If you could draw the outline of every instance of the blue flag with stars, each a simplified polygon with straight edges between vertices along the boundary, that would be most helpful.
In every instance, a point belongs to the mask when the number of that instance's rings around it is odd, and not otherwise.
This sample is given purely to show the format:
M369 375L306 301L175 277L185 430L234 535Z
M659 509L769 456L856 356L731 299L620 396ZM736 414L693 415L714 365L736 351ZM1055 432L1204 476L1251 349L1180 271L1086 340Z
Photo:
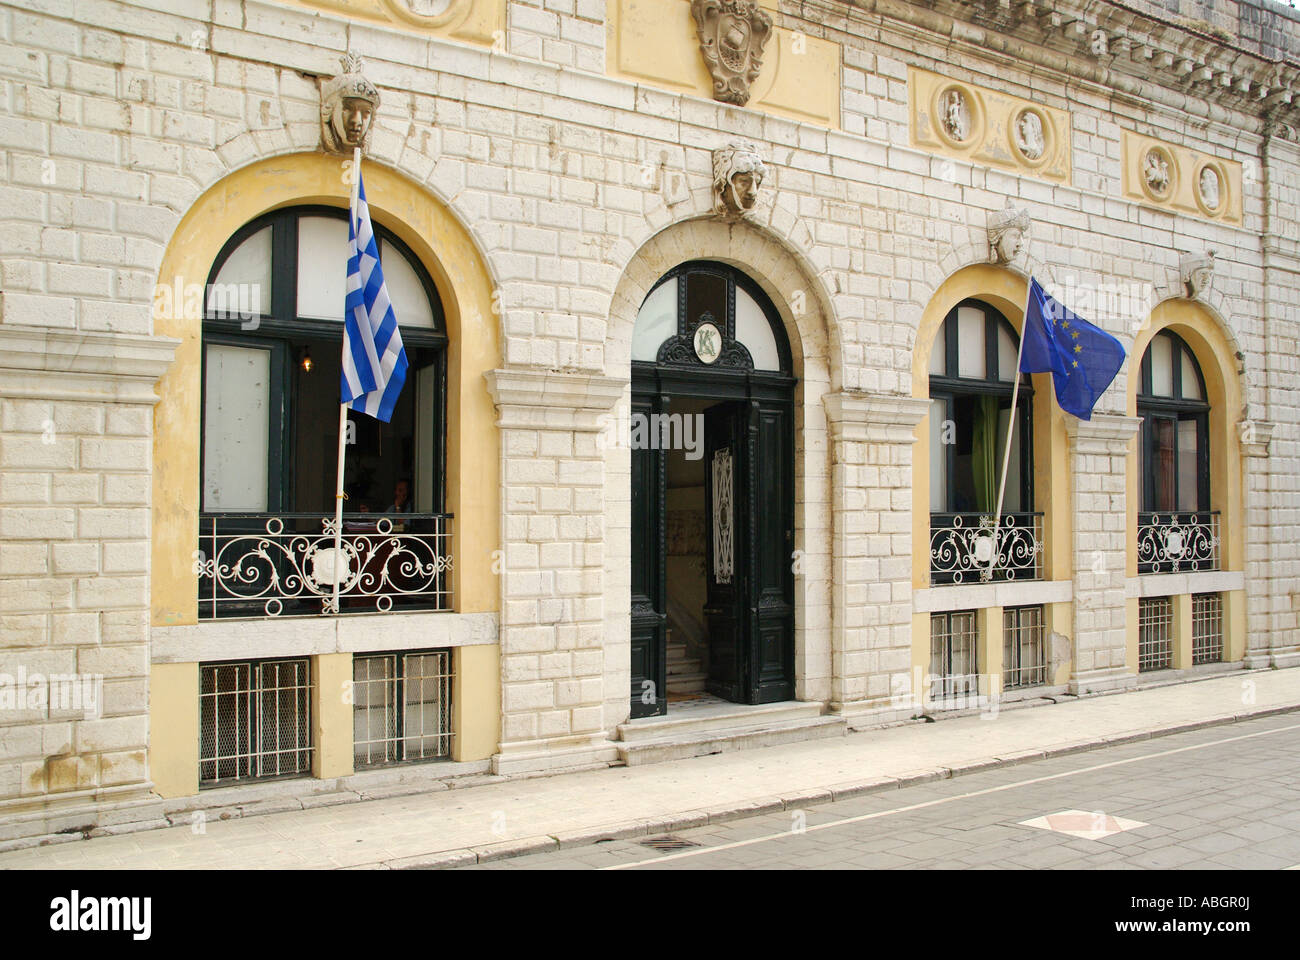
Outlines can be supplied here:
M1062 410L1084 420L1089 420L1096 402L1114 380L1126 356L1126 351L1117 338L1081 318L1046 293L1036 280L1031 279L1024 332L1020 371L1027 373L1052 372L1057 403Z

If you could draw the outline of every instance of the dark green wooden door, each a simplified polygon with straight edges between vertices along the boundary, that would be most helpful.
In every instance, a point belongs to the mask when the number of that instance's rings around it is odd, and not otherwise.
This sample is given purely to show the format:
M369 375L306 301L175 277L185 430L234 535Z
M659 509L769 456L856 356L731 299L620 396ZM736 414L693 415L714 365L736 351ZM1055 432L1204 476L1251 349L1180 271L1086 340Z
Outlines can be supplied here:
M666 554L666 461L662 449L635 449L631 451L631 652L631 718L666 714L667 607L665 558ZM633 401L632 412L649 417L667 405L660 400L639 398Z
M751 459L747 456L746 404L738 401L716 405L705 412L706 508L706 567L707 589L704 613L708 639L708 663L706 689L716 696L735 702L748 702L748 643L750 613L746 585L748 569L749 523L747 467Z

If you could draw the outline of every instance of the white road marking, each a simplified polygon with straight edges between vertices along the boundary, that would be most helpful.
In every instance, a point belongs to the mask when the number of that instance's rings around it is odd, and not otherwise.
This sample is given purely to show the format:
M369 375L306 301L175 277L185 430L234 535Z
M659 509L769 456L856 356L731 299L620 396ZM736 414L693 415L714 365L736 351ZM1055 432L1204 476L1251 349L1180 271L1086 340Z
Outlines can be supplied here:
M1289 726L1178 748L1092 766L956 795L805 827L802 833L809 833L972 798L1147 760L1300 729L1300 723ZM790 830L781 832L629 863L606 866L600 870L620 870L713 853L795 836Z

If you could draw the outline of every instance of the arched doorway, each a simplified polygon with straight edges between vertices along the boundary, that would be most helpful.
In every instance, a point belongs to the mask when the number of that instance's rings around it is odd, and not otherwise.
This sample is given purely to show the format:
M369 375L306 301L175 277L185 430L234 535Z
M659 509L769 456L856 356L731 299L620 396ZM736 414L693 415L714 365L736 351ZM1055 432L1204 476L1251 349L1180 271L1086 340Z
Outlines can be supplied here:
M628 435L631 457L631 717L666 715L671 700L705 694L740 703L773 703L794 698L794 580L791 558L794 534L794 381L789 343L776 308L755 282L735 268L712 261L691 261L665 274L645 298L638 315L632 341L632 411ZM699 661L695 684L669 682L669 631Z

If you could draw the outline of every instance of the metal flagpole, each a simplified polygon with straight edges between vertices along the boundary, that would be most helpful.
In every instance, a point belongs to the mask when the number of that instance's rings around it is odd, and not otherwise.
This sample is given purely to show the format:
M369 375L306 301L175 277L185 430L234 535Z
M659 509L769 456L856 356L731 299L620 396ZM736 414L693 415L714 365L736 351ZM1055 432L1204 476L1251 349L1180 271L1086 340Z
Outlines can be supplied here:
M344 489L344 470L345 466L347 419L347 403L340 402L335 520L334 557L334 579L331 612L337 615L340 611L340 580L343 568L342 547L342 524L343 506L346 495ZM353 177L350 202L350 214L353 236L357 235L356 223L360 184L361 147L354 148L352 173ZM346 331L344 339L346 344Z
M998 537L1011 451L1018 408L1018 395L1022 377L1020 366L1027 329L1029 307L1033 281L1031 276L1027 292L1018 347L1012 398L1008 427L1008 435L1002 465L1002 469L992 536L992 548L988 566L988 579L992 581L993 573L999 552L998 547Z

